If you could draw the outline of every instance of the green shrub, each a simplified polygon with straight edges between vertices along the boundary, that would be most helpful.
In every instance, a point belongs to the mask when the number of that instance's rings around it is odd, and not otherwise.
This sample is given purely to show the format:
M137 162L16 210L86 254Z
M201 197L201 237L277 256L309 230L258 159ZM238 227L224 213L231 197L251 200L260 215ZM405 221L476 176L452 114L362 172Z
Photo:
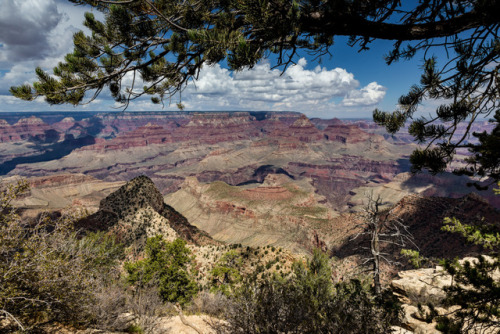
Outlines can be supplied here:
M215 292L219 291L226 295L230 295L232 293L234 286L242 281L242 276L240 271L243 263L241 257L235 250L231 250L223 255L211 270L212 287L212 291Z
M455 311L452 318L438 317L440 329L448 333L469 332L488 332L489 330L498 331L500 327L499 321L500 315L500 282L494 278L500 267L500 228L496 225L488 225L481 221L477 224L471 225L463 223L454 217L444 219L444 225L442 229L449 232L461 234L469 242L481 246L490 258L480 256L475 264L466 261L462 264L455 260L446 260L443 264L445 269L453 278L453 285L445 287L446 297L444 301L444 305L459 305L459 309ZM495 188L494 192L500 195L500 189Z
M276 274L267 279L263 276L261 281L250 280L244 284L228 305L225 316L226 323L220 325L220 330L229 333L359 333L389 333L392 324L397 324L400 314L400 309L394 297L389 293L385 294L380 298L376 298L371 291L364 288L359 281L355 280L334 285L331 279L331 271L327 256L316 250L311 260L305 265L299 262L293 264L293 274L285 278Z
M143 334L144 332L142 328L138 325L134 324L132 324L124 331L127 333L132 333Z
M186 242L180 238L172 242L166 242L161 235L147 239L145 250L146 254L145 259L134 262L127 262L124 267L127 274L127 280L130 284L142 286L153 283L157 284L159 293L164 301L173 302L177 302L182 305L189 301L197 293L198 288L191 275L188 266L192 260L190 256L191 252L186 246Z

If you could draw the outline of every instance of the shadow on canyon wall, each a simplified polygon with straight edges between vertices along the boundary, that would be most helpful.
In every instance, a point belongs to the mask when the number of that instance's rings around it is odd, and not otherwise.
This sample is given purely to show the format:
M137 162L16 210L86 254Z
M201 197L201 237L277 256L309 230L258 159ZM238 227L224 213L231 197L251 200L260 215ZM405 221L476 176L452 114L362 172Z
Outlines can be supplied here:
M60 133L53 129L49 129L42 135L38 135L30 138L29 141L32 142L37 151L42 152L41 154L29 156L12 158L13 159L0 164L0 175L5 175L16 168L18 165L22 164L37 163L60 159L68 155L74 150L85 146L92 145L96 143L95 137L104 127L101 120L96 118L91 118L88 126L84 128L86 135L76 138L71 134L66 134L63 141L59 141Z
M70 154L74 150L86 146L95 144L95 138L89 135L76 139L71 135L67 135L64 141L52 143L49 145L41 147L40 148L43 153L39 155L23 157L18 157L11 160L7 161L0 165L0 175L5 175L16 168L20 164L44 162L59 159Z
M476 256L485 252L481 247L467 242L464 237L456 233L447 232L442 230L443 222L445 217L455 217L465 224L476 225L492 224L500 227L500 212L478 195L472 193L459 198L439 197L425 197L410 195L398 202L391 210L394 217L398 219L407 227L407 230L414 240L401 247L419 250L420 254L429 258L440 259L444 258L451 259L457 257ZM356 255L367 256L369 251L371 235L363 235L353 240L347 239L340 245L331 250L331 255L340 258ZM393 259L401 260L402 264L407 260L402 260L400 254L401 248L389 243L381 243L381 250ZM351 235L361 229L353 230Z

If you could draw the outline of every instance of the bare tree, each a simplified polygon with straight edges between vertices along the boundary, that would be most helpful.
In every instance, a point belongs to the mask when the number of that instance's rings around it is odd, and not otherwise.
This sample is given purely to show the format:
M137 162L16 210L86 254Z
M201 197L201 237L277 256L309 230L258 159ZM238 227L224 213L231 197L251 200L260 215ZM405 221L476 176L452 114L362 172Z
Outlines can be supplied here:
M392 210L387 211L380 208L383 203L379 194L375 199L373 192L366 194L367 202L360 216L361 219L359 223L355 225L355 229L361 229L350 239L352 241L362 237L369 239L369 246L362 245L361 248L369 251L370 255L363 260L363 265L370 265L374 283L375 295L381 295L380 270L381 261L384 261L391 265L396 265L400 263L394 260L389 252L384 252L383 247L392 245L401 248L411 245L418 248L413 241L413 237L408 230L408 226L404 224L403 220L395 215Z
M135 318L135 322L145 334L166 333L165 329L161 328L165 307L156 287L153 285L149 285L136 289L129 297L127 301L128 308L129 308Z

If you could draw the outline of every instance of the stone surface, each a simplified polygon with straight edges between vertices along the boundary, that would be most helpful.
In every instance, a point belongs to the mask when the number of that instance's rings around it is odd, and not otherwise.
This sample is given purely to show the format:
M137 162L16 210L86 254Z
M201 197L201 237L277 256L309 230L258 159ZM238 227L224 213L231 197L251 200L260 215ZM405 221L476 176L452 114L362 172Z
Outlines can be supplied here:
M425 305L429 302L436 306L435 309L438 315L443 316L453 316L453 312L460 308L457 306L451 306L447 308L437 306L445 296L444 287L449 286L453 283L451 276L444 272L442 267L438 266L434 268L426 268L398 272L398 278L391 282L391 286L395 291L403 305L404 317L401 326L415 333L437 333L442 333L435 329L436 321L428 323L425 317L429 312L429 307ZM473 333L492 334L498 332L494 329L480 330L472 328L467 331ZM465 262L475 263L479 260L474 257L467 257L458 261L462 264ZM496 270L491 277L495 280L500 282L500 271ZM422 311L418 310L417 304L422 304ZM486 256L487 261L493 261L492 257Z
M449 286L452 282L451 276L446 274L442 270L433 268L425 268L427 269L422 269L403 271L398 273L399 279L393 280L391 284L395 291L413 300L421 299L422 300L429 300L433 299L438 300L442 300L445 296L443 289L444 286Z

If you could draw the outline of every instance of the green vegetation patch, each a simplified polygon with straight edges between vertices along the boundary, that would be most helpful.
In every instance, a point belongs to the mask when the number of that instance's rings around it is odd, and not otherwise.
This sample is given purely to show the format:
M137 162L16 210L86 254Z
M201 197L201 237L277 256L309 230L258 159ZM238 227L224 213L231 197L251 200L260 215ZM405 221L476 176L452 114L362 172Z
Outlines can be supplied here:
M319 217L317 216L322 216L326 214L328 210L325 208L316 206L312 207L307 207L291 206L289 207L290 213L291 215L302 216L302 217L307 216L312 216L310 217L304 217L314 219Z
M211 183L209 188L208 188L207 192L213 196L221 199L226 198L233 198L237 196L239 197L238 195L242 190L237 187L228 185L227 183L220 181L216 181Z

